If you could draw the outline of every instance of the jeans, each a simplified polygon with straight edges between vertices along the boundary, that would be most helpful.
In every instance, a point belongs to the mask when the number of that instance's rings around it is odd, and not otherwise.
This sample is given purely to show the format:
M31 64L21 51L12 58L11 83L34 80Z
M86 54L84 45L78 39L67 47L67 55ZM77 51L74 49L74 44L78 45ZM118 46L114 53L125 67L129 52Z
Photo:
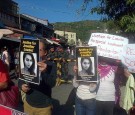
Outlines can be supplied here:
M95 115L96 104L96 100L94 99L92 99L82 100L77 97L76 96L75 105L76 115Z

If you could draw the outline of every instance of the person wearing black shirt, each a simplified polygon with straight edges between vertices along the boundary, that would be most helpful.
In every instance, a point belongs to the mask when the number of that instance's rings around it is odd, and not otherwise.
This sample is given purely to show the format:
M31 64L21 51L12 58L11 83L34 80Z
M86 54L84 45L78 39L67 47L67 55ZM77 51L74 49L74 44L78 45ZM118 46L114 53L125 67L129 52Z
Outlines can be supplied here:
M40 74L41 80L39 85L38 85L30 83L26 83L23 81L19 80L19 82L18 84L21 90L26 93L26 100L24 102L24 112L29 114L30 115L51 115L52 113L52 103L51 94L52 90L51 89L56 83L56 78L53 73L53 64L52 66L49 64L48 66L46 61L46 63L44 63L45 54L46 56L47 52L46 48L47 46L41 38L40 43L40 54L41 62L38 62L39 69L41 72L41 76ZM49 67L50 65L51 67ZM51 68L51 72L50 70Z

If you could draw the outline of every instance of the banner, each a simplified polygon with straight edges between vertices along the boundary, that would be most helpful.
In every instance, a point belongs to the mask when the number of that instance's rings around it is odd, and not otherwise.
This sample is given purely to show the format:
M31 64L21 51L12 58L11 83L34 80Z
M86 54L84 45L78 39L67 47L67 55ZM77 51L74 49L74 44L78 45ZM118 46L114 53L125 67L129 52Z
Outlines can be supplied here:
M20 57L19 61L20 63L19 62L20 71L20 75L19 79L24 80L24 81L36 84L39 84L40 82L39 69L37 63L38 61L39 63L39 41L38 39L34 40L30 39L21 39L20 48L20 54L19 58Z
M117 59L121 60L121 53L123 52L123 48L127 43L128 45L128 39L123 37L109 34L101 33L92 33L90 39L88 43L89 46L97 46L97 52L99 56L107 57L110 58Z
M27 114L14 109L4 106L0 104L0 115L29 115Z
M93 46L89 47L76 47L76 57L78 69L77 70L77 80L80 81L95 82L99 81L98 80L97 75L97 68L96 70L97 66L97 48L96 46Z
M125 46L124 49L123 53L122 54L122 61L128 68L130 72L135 73L135 44L129 44Z

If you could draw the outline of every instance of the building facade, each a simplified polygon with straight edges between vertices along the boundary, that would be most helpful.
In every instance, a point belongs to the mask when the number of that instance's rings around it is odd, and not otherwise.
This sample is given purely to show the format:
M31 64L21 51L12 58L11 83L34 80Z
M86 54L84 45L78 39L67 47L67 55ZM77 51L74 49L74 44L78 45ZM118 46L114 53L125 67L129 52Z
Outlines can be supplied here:
M1 22L5 25L7 25L11 27L18 28L19 27L18 23L19 25L18 9L18 4L14 2L11 0L0 0L0 22Z
M36 34L38 36L44 37L49 39L53 36L54 30L53 25L48 22L48 20L45 20L38 18L25 14L21 14L20 18L21 17L20 21L21 19L21 29L27 31L32 32L32 34Z
M62 36L66 39L67 39L68 44L71 45L76 45L76 34L77 33L64 31L56 30L55 29L54 33L60 36Z
M12 29L10 30L14 31L14 35L12 35L12 37L16 37L17 35L17 38L21 38L23 36L22 34L30 34L28 35L32 34L32 35L34 34L40 37L44 37L50 39L53 35L54 34L53 25L52 25L47 21L49 20L45 20L41 19L28 15L24 14L20 14L19 12L19 8L17 3L11 0L0 0L0 23L4 24L7 29ZM21 37L20 35L21 34Z

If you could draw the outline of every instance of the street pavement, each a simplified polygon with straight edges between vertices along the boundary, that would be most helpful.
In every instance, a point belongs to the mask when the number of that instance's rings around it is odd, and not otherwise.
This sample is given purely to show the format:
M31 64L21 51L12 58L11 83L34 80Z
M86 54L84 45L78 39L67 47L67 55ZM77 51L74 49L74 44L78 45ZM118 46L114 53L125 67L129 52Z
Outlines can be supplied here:
M54 87L52 90L52 95L54 107L53 115L75 115L74 107L75 106L71 104L74 103L74 96L75 96L72 91L73 90L73 86L72 83L68 84L64 83L65 84L62 84L59 86ZM76 62L69 62L68 65L68 76L71 81L73 77L74 76L73 67L75 63ZM71 95L70 97L68 96Z
M53 88L52 93L53 102L54 108L53 115L74 115L74 106L70 104L66 104L66 103L68 99L69 95L73 88L72 84L63 84L59 86ZM71 99L69 100L71 104L71 101L74 101L74 99Z

